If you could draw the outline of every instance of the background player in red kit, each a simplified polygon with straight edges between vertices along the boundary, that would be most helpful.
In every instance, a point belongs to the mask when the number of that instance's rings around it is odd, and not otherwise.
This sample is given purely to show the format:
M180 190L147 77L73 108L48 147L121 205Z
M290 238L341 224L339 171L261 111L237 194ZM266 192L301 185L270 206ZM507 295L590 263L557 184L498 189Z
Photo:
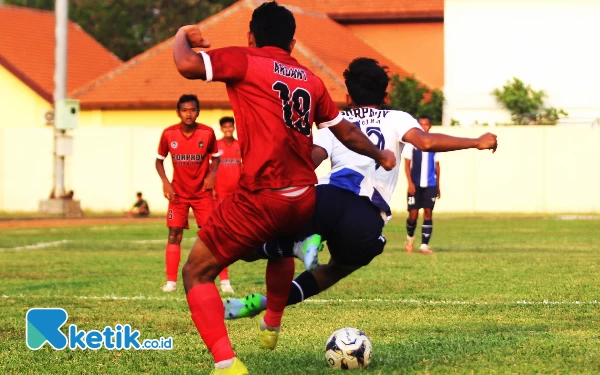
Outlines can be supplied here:
M213 202L211 190L214 186L219 161L219 157L214 130L207 126L196 122L199 112L199 101L195 95L182 95L177 104L177 113L181 122L165 129L161 136L156 163L156 168L163 183L163 189L164 195L169 201L167 216L167 225L169 229L168 243L166 250L166 270L167 282L161 289L166 292L175 291L180 259L180 245L183 235L183 229L189 229L188 221L189 209L192 208L198 227L202 227L213 211ZM174 173L172 182L166 177L163 161L171 153ZM213 162L209 163L212 155Z
M386 170L392 169L396 163L395 155L389 150L380 150L354 125L343 119L321 80L290 56L294 46L295 20L290 11L274 2L267 2L255 9L252 16L248 38L249 47L228 47L197 53L191 48L211 46L196 25L183 26L177 33L174 42L174 60L180 74L189 79L225 82L236 120L243 166L238 190L219 205L203 227L183 269L183 280L193 321L216 362L213 374L243 375L249 372L233 351L224 322L224 308L214 280L221 270L277 235L294 235L310 218L314 210L316 177L311 157L313 121L321 127L329 127L334 135L349 149L372 158ZM294 260L287 258L268 262L266 271L267 311L260 323L259 339L261 347L275 349L283 314L294 273Z
M237 190L241 171L242 162L239 142L234 138L233 134L235 130L235 122L233 117L224 117L219 120L222 133L224 134L223 138L217 141L217 146L220 157L220 165L218 169L213 196L216 206L220 203L228 196L233 194ZM234 292L229 279L228 267L225 267L219 275L221 290L224 292Z

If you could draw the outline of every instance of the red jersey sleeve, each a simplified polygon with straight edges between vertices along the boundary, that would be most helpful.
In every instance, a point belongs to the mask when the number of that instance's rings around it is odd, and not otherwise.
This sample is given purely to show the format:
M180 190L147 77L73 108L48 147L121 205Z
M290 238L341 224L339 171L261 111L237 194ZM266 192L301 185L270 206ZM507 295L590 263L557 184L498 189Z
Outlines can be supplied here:
M227 47L206 51L201 51L200 53L204 62L206 73L206 82L217 81L226 83L240 81L244 79L248 68L248 60L244 47Z
M161 135L161 136L158 148L157 158L161 160L164 160L167 156L169 151L168 146L168 140L165 134L164 130Z
M216 136L214 132L212 132L210 143L208 150L212 157L220 157L220 156L218 148Z
M314 120L319 128L323 128L333 126L338 124L344 118L333 101L330 96L322 81L319 79L321 89L319 90L320 94L317 101L315 111L315 115Z

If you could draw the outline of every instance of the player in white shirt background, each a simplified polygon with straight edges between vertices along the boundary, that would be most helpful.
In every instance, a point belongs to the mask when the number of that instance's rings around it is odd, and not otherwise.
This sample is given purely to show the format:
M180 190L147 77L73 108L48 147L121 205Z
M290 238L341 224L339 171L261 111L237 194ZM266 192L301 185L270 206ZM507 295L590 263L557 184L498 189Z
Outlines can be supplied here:
M405 243L405 250L410 253L413 253L414 239L414 234L420 209L423 209L422 240L419 252L425 255L430 255L434 252L429 248L429 242L431 238L433 229L432 213L437 199L441 198L440 183L440 153L432 152L424 152L407 143L401 155L405 160L405 172L408 182L407 203L409 215L406 222L407 234L407 239ZM430 119L426 117L420 117L418 121L425 132L429 133L431 128Z
M441 134L425 133L414 118L405 112L381 109L388 101L386 90L389 83L388 71L372 58L358 58L352 61L344 73L345 80L348 91L347 101L351 109L343 113L348 120L355 123L381 149L390 149L396 154L397 166L388 172L369 159L348 150L326 129L320 130L315 137L312 157L316 168L327 158L331 158L332 168L328 175L320 179L317 188L317 200L313 216L298 238L283 238L275 239L257 250L255 259L245 259L249 261L264 258L297 257L303 260L307 269L294 280L288 297L287 306L298 303L325 290L353 272L366 265L383 251L386 241L382 231L390 212L389 203L398 179L402 142L408 142L423 150L440 152L472 148L496 150L497 144L496 135L487 133L476 139L453 137ZM234 319L256 315L266 307L266 298L259 294L253 294L243 299L230 299L224 302L226 319ZM321 239L327 242L331 258L327 264L318 265L316 258L321 245Z

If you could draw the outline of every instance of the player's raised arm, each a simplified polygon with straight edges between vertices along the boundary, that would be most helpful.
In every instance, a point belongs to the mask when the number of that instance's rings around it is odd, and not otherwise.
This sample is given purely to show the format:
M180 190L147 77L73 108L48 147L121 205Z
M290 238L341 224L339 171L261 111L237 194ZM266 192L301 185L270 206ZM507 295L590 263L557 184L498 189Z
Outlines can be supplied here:
M486 133L478 138L463 138L455 137L443 134L434 134L425 132L418 128L412 128L406 132L402 140L413 145L422 151L435 152L442 152L451 151L474 148L481 150L489 149L495 151L498 145L497 140L497 136L491 133Z
M188 25L180 28L175 37L173 53L175 64L180 74L187 79L199 79L206 80L206 70L204 60L202 56L195 52L192 48L206 48L210 47L210 43L205 39L197 25Z

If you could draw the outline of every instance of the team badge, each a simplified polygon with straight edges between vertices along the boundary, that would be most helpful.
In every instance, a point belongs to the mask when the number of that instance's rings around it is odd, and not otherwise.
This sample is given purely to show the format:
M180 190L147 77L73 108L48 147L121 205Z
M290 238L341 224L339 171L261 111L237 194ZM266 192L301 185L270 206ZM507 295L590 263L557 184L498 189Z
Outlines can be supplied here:
M204 146L204 142L202 141L200 141L198 145L200 147L198 148L203 148Z
M171 147L172 149L176 149L178 147L178 143L176 141L172 141L171 143Z

